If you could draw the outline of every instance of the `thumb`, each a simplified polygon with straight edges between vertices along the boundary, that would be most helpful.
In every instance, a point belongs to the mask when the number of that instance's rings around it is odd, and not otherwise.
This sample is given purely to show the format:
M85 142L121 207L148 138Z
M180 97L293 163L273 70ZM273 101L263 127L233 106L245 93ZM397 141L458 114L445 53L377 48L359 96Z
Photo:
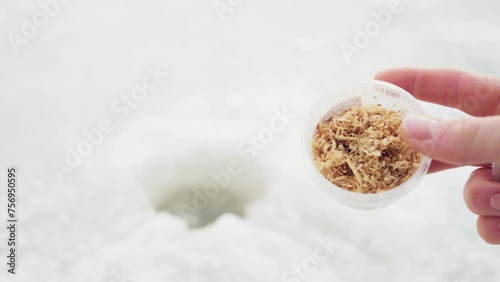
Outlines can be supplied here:
M500 116L479 118L475 117L457 118L446 120L440 120L427 117L407 116L400 127L402 137L409 145L432 158L439 161L459 166L468 165L473 165L496 162L500 161Z

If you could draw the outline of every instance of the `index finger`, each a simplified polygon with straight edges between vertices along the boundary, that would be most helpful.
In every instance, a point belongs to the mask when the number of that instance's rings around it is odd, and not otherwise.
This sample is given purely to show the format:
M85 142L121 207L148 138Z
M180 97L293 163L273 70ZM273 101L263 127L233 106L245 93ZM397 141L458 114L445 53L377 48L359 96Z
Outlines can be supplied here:
M402 68L386 70L378 73L375 78L395 84L406 90L418 99L425 101L459 109L473 116L487 116L500 114L500 79L491 77L482 76L471 73L453 70L437 69L435 70L425 69Z

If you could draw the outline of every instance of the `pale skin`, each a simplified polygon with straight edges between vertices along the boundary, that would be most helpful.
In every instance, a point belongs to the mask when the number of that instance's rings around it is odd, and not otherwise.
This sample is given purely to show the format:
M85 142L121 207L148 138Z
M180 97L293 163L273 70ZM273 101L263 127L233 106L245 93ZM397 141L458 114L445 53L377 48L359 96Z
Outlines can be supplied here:
M400 128L403 139L416 149L429 156L433 159L429 171L431 173L462 166L472 165L480 167L471 174L464 187L464 197L466 205L473 213L478 215L477 228L479 234L488 244L500 244L500 183L493 181L491 163L500 164L500 79L454 70L435 70L402 68L387 70L378 73L375 78L392 83L401 87L420 100L458 109L473 117L450 118L409 117L405 119Z

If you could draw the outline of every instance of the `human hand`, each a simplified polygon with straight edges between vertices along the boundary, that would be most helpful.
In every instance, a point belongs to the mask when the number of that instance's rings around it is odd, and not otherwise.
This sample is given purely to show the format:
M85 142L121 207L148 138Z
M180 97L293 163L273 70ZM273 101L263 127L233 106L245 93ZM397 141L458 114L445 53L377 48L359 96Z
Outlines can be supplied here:
M376 75L376 79L386 81L400 86L418 99L458 109L472 116L468 117L447 119L438 119L426 117L409 117L404 120L400 128L403 139L413 147L433 159L429 169L429 173L466 165L474 165L483 166L471 174L464 187L464 199L469 209L478 216L477 229L481 237L490 244L500 244L500 183L494 181L490 165L495 162L500 164L500 79L489 78L455 70L440 70L408 69L404 68L382 71Z

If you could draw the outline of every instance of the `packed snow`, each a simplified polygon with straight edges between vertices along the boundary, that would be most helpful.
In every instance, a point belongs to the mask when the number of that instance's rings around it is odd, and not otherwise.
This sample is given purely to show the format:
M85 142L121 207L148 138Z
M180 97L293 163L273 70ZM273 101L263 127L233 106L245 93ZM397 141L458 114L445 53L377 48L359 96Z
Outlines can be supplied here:
M0 281L142 282L351 281L500 282L500 250L482 241L475 228L476 217L466 209L461 190L472 168L463 168L426 176L416 189L389 207L371 211L358 211L341 205L324 193L309 176L302 160L302 133L310 107L323 95L345 83L372 79L378 70L400 66L456 68L500 76L500 26L498 1L336 1L235 0L135 1L24 0L0 3L1 40L0 49L1 166L18 168L16 275L8 273L8 229L0 228ZM366 47L355 46L357 33L363 32L383 9L391 16L369 35ZM7 192L4 188L0 194L1 218L7 218ZM442 107L423 103L428 113L437 117L445 111ZM358 50L347 57L341 47L344 42ZM212 197L198 196L205 188ZM36 30L29 30L27 21L32 22ZM1 179L5 184L7 176L4 168ZM45 9L53 13L44 19Z

